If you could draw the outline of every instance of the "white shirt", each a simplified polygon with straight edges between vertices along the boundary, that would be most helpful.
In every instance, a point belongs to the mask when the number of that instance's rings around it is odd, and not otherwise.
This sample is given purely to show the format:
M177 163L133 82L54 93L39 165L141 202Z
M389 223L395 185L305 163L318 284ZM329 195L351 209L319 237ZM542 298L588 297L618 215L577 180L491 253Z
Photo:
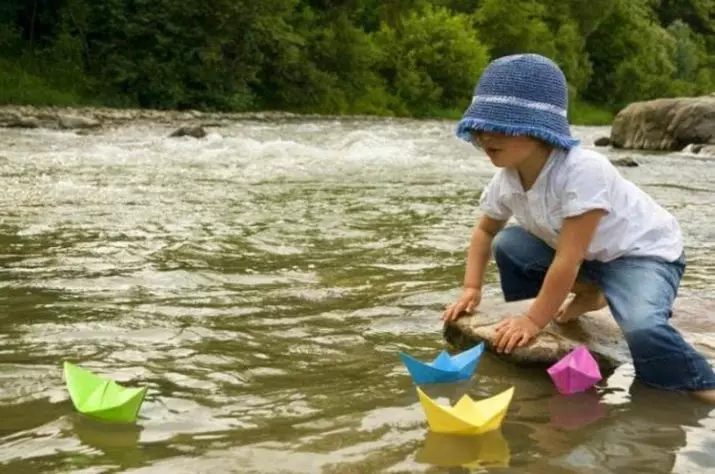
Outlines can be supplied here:
M630 181L623 177L603 154L576 146L568 152L558 149L551 154L531 189L524 191L516 170L500 168L493 177L480 197L480 207L485 214L497 220L508 220L512 217L526 230L543 240L553 249L557 249L559 234L564 218L577 215L593 209L603 209L608 212L601 220L587 251L586 259L606 262L622 256L655 256L671 261L676 260L683 251L683 240L679 225L675 217L658 204L647 194Z

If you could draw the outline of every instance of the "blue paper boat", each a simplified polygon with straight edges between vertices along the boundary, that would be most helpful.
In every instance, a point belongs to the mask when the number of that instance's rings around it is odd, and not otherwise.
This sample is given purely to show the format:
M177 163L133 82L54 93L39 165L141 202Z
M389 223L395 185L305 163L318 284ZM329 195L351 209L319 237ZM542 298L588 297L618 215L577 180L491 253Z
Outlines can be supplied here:
M399 355L416 384L443 383L455 382L468 379L472 376L480 360L484 350L484 344L483 342L468 350L453 356L443 350L440 353L432 362L426 363L416 359L400 351Z

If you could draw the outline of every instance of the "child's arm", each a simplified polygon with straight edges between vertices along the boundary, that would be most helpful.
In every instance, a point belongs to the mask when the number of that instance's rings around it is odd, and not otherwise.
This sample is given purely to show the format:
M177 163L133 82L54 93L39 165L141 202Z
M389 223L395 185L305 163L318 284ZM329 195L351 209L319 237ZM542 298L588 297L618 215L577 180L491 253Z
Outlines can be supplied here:
M565 300L576 280L581 264L601 218L605 215L605 210L595 209L576 216L564 219L556 253L554 258L547 272L540 291L526 315L532 321L541 329L549 323Z
M472 312L481 300L481 291L485 270L488 262L491 257L491 248L492 242L497 233L505 226L506 221L495 219L484 214L473 230L471 237L467 258L463 287L463 294L457 301L448 306L442 316L442 321L449 322L457 318L462 311Z
M525 344L550 322L568 295L576 279L582 261L599 223L606 211L599 209L594 209L575 216L564 219L557 250L554 258L547 272L540 291L530 308L523 317L505 319L497 326L494 344L497 352L508 352Z
M611 210L611 201L610 190L617 173L606 157L581 152L580 156L568 165L567 176L561 188L561 211L564 218L555 256L547 272L540 291L531 307L523 317L504 320L496 328L497 333L494 343L497 350L510 352L513 348L523 346L554 318L560 306L566 298L575 281L582 262L595 233L601 218Z
M497 234L505 225L507 221L496 220L484 214L473 230L469 247L465 272L464 285L465 288L472 288L481 289L486 266L491 256L491 248L492 242Z

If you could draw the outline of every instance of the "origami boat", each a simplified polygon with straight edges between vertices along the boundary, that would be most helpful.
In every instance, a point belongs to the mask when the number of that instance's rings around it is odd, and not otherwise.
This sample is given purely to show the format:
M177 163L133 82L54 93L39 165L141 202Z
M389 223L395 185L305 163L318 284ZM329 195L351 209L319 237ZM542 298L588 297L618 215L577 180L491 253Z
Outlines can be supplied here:
M453 356L443 350L440 353L433 361L425 363L403 352L398 353L400 357L407 369L416 384L445 383L469 379L474 372L479 362L484 351L484 344L483 342L468 350Z
M547 371L556 387L559 392L565 395L569 395L585 391L593 386L602 379L599 367L596 361L588 350L585 345L580 345L547 369Z
M504 468L509 467L511 455L508 444L500 430L493 430L484 434L472 436L451 435L432 432L428 432L425 442L422 447L415 455L415 461L420 463L443 467L488 468Z
M490 398L474 401L465 393L453 407L440 405L429 397L418 387L417 392L430 429L435 432L447 434L474 435L483 433L500 428L514 394L514 386Z
M64 371L65 381L73 404L78 411L91 417L106 421L124 423L131 423L136 421L140 407L143 402L148 389L147 387L137 388L130 388L124 387L111 380L103 378L68 362L64 362Z

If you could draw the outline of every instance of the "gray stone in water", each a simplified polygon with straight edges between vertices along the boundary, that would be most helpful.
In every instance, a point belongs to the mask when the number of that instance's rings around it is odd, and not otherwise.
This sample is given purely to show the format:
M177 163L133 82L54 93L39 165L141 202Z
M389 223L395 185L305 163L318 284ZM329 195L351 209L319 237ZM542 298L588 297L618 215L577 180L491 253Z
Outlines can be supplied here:
M182 126L171 134L170 137L178 137L189 136L195 138L202 138L207 135L206 131L200 126Z
M691 152L700 156L708 156L715 157L715 145L695 145L691 147Z
M7 128L26 128L30 129L39 128L40 124L39 120L33 117L20 117L8 122L6 125Z
M611 162L614 166L627 167L638 167L639 163L635 161L632 157L623 157L625 158L612 159Z
M58 118L58 125L60 129L72 130L81 129L88 129L97 128L101 126L101 122L94 118L68 115L60 115Z
M532 341L526 346L516 349L510 354L500 354L495 352L493 344L497 324L505 317L522 314L527 310L532 300L516 302L483 301L475 313L463 316L444 326L444 338L452 345L460 349L465 349L483 341L488 351L501 359L519 365L534 366L548 366L559 360L580 344L586 345L601 367L607 371L631 360L628 348L620 330L608 309L585 314L574 321L566 324L551 323ZM715 334L711 317L715 312L715 299L701 299L689 298L676 300L671 324L683 334L686 339L709 358L715 358Z
M610 138L608 137L602 136L595 140L594 145L598 147L605 147L610 146L611 142Z

